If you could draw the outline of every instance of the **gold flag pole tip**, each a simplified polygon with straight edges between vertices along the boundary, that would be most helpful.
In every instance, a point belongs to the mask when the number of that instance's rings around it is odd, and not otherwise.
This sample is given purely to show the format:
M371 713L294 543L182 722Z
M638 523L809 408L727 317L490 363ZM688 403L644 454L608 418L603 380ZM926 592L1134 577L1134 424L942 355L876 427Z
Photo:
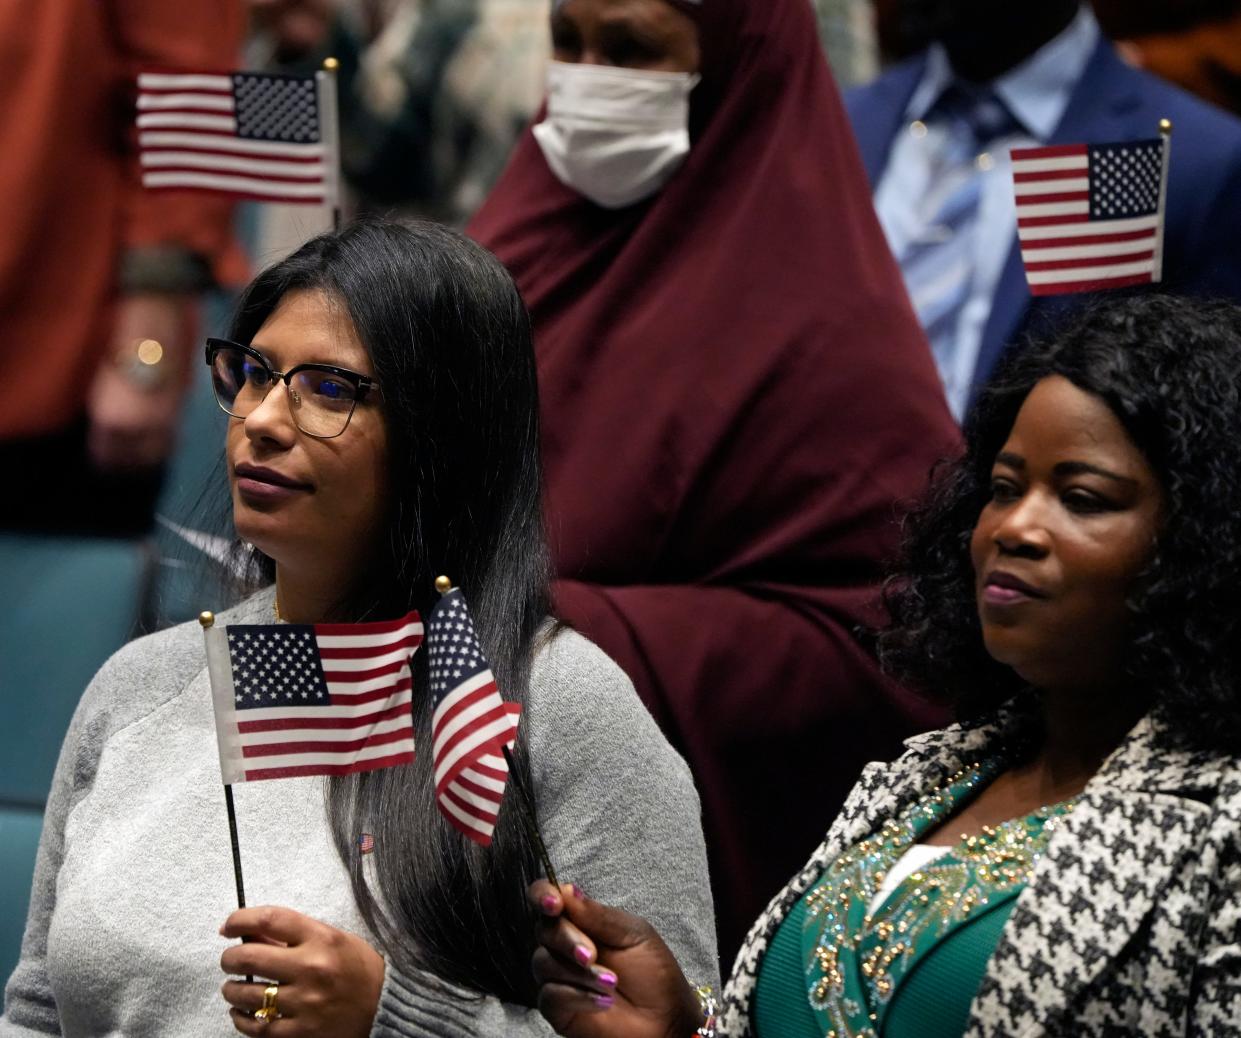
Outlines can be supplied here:
M441 575L436 578L434 586L437 592L442 595L448 593L453 587L451 580L446 575Z
M199 614L198 620L203 630L212 628L215 620L214 613L209 611L204 611Z
M1168 119L1164 118L1159 121L1159 131L1161 134L1166 136L1171 134L1172 130L1172 122Z
M338 71L339 65L338 59L334 57L328 57L324 59L322 67L325 71L334 72Z

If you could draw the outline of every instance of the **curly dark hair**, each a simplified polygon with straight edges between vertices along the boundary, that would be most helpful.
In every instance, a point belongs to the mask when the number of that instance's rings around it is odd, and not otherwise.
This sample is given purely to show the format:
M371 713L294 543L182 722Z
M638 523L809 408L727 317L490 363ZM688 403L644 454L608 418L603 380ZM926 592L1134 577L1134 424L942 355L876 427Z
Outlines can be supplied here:
M1132 618L1124 666L1135 693L1163 714L1175 732L1192 745L1235 752L1241 748L1241 516L1241 308L1229 303L1147 295L1125 297L1090 307L1054 338L1016 350L983 394L965 424L965 455L939 467L927 497L908 517L901 565L883 589L891 623L877 639L881 660L892 673L929 694L948 699L963 722L976 720L1024 688L1020 677L987 655L980 632L969 546L972 529L989 494L991 468L1029 391L1043 378L1057 374L1106 402L1158 475L1165 498L1161 532L1153 558L1136 579L1127 602Z

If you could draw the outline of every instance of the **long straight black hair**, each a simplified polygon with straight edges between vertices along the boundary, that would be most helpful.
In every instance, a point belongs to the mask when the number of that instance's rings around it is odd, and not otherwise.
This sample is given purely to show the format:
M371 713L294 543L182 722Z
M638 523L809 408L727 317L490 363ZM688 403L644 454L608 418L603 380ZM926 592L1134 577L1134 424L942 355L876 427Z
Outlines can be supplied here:
M256 278L241 298L231 335L247 345L290 293L317 292L347 315L374 364L388 436L390 503L385 537L375 545L371 566L350 589L342 589L342 620L394 618L415 607L426 619L435 603L435 576L445 574L464 591L485 651L506 699L525 701L532 653L548 612L548 566L541 514L537 387L529 318L511 277L489 251L438 225L367 220L315 238ZM414 764L327 780L327 811L338 852L349 869L358 908L387 955L406 971L422 968L478 992L532 1006L533 920L526 906L525 890L537 863L518 812L508 804L488 849L473 844L445 822L435 804L430 752L431 710L424 651L414 658L414 719L418 750ZM365 871L356 841L362 832L374 835L374 848ZM269 580L275 570L271 560L256 553L254 571ZM518 739L517 767L529 782L523 737Z

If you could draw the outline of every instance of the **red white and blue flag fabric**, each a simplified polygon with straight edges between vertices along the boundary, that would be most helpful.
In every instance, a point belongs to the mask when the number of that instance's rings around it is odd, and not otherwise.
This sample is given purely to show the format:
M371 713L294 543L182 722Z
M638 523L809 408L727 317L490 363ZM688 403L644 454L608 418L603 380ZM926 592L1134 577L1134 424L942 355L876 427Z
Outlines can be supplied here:
M224 74L151 72L138 75L137 124L142 181L146 188L203 190L256 200L316 204L332 200L335 189L334 123L324 119L326 105L320 86L331 81L315 77L236 72Z
M1031 294L1037 296L1101 290L1161 281L1162 269L1162 242L1169 141L1162 137L1146 140L1106 144L1083 144L1014 149L1012 155L1019 243Z
M411 762L414 758L411 659L423 640L423 623L413 611L401 620L380 623L235 625L206 629L207 653L212 688L222 776L225 784L306 775L342 775Z
M440 598L428 622L427 640L430 687L434 705L432 727L434 784L437 802L446 820L470 839L484 846L490 844L508 776L502 746L514 746L521 706L503 700L478 640L462 591L454 588Z

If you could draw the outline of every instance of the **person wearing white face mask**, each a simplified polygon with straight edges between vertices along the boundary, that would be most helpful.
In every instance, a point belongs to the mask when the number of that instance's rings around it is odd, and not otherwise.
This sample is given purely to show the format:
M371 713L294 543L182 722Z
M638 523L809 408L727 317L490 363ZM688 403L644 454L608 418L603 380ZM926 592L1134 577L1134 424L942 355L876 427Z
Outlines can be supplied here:
M938 377L874 215L867 186L807 0L565 0L554 4L548 100L469 230L512 270L532 315L538 367L542 439L558 613L620 662L670 739L688 759L702 794L723 959L729 962L747 926L819 839L822 812L835 812L864 762L896 752L902 736L939 720L883 679L855 629L876 622L874 581L897 542L896 503L919 493L932 462L956 443Z
M689 97L698 80L699 47L694 22L669 4L647 5L629 3L613 8L598 4L575 4L566 12L566 0L555 0L552 18L553 59L549 66L546 113L531 129L549 167L561 182L602 207L621 208L642 200L659 191L682 163L690 150ZM636 21L616 18L616 10L628 15L627 8L641 11Z
M533 133L551 169L561 181L603 207L620 208L644 199L660 189L682 163L690 148L688 121L690 92L699 78L688 73L639 70L553 61L549 67L546 117L533 127Z

